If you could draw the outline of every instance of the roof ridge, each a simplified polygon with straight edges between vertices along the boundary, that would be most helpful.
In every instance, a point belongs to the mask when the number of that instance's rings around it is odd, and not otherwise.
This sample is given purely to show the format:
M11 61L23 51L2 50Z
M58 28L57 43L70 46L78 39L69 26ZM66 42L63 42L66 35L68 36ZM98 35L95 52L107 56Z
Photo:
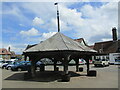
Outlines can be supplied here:
M99 44L104 43L113 42L111 39L110 41L105 41L97 42L94 44Z
M68 49L69 51L69 49L64 40L61 34L62 33L59 33L61 38L62 38L63 42Z

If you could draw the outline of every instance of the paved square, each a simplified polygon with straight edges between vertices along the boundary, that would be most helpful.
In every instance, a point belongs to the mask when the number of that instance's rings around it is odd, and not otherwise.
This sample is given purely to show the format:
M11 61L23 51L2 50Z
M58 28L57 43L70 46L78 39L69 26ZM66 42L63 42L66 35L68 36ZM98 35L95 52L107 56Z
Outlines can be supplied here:
M111 65L108 67L94 67L93 65L89 66L92 67L89 69L94 70L98 71L97 72L97 77L90 77L86 76L86 65L81 65L81 67L84 67L84 71L82 72L77 72L77 74L73 75L70 80L70 82L59 82L59 80L44 81L46 80L44 79L50 79L55 77L53 73L48 74L47 72L42 76L41 74L43 81L33 81L31 80L27 81L23 80L23 73L26 71L18 72L14 72L7 70L2 70L2 88L118 88L118 66L116 65ZM69 66L69 71L74 72L75 70L75 66ZM53 70L53 66L46 66L46 70L49 71L49 70ZM64 68L60 66L59 65L59 69L61 70Z

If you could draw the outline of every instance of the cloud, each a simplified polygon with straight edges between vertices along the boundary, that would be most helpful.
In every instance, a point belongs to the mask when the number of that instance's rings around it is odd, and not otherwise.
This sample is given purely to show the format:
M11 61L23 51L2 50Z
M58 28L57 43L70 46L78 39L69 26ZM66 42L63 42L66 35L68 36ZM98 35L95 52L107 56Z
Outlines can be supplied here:
M113 39L110 38L103 38L102 41L109 41Z
M43 33L41 39L44 40L45 40L51 37L52 36L58 32L50 32L48 33Z
M26 36L35 36L39 35L39 31L37 29L33 28L32 28L31 29L27 31L22 31L24 30L20 31L20 33L21 35Z
M110 3L105 3L99 7L95 7L89 4L86 4L81 7L73 8L67 8L73 5L72 4L72 3L68 5L64 3L63 4L61 3L59 4L60 18L60 28L62 33L67 32L69 33L71 31L76 32L73 36L76 38L82 37L82 38L86 39L88 43L93 43L96 41L90 40L94 37L99 37L100 36L99 40L103 40L101 39L106 37L100 37L103 36L106 32L109 37L106 38L111 38L110 35L112 35L111 29L113 28L111 27L117 27L118 25L118 13L117 15L118 9L118 3L116 2L108 2ZM25 3L23 6L23 7L28 9L32 11L36 16L40 17L39 24L40 28L47 30L50 32L54 32L57 31L57 27L56 12L56 8L53 4L53 3L48 2L50 3L38 3L40 4L32 3L28 3L30 4ZM41 26L40 21L44 21L44 25L42 25ZM48 9L49 7L49 11ZM34 6L36 7L33 7ZM39 11L41 12L38 12Z
M34 37L30 38L32 37L27 37L26 40L34 43L38 43L45 40L49 38L58 32L49 32L47 33L42 33L40 37Z
M9 4L3 3L2 7L3 11L2 9L3 18L6 14L6 16L10 15L14 17L14 19L16 19L20 21L21 22L25 23L30 24L30 19L26 16L24 14L22 10L21 9L21 4L17 3L12 3L8 5Z
M117 15L118 9L118 4L117 2L105 3L98 7L95 7L88 3L81 6L80 7L79 4L81 4L81 2L76 2L72 7L72 3L69 3L67 6L67 3L63 2L65 3L59 3L60 19L60 28L62 33L67 35L71 37L72 38L84 38L88 43L92 44L95 42L107 40L111 40L109 39L112 38L112 27L117 27L118 25L118 13ZM29 30L23 30L26 27L21 27L22 29L22 31L19 31L21 36L24 36L25 39L20 41L29 41L28 44L31 43L38 43L41 41L45 40L56 33L57 30L56 7L55 7L53 2L49 2L43 3L44 2L37 3L39 2L25 3L26 2L19 4L19 6L15 5L17 6L14 5L8 10L3 11L3 14L8 15L13 15L17 17L18 19L24 21L18 23L22 23L20 26L24 25L29 28L28 24L34 26L39 26L41 33L37 30L38 28L39 27L32 28ZM23 8L26 12L22 12L22 10ZM32 37L31 39L31 36L35 36L37 37ZM120 39L120 34L118 34L119 36ZM76 5L78 5L78 6L74 7ZM29 16L28 11L30 14ZM22 8L22 9L20 8L21 6ZM25 15L26 13L27 13L27 15Z
M44 24L44 22L41 18L37 17L36 16L33 20L33 25L37 26L43 24Z
M117 7L117 3L108 3L104 5L103 5L99 8L94 8L93 6L89 5L84 5L81 9L80 7L81 12L85 18L82 19L84 19L83 24L81 27L80 24L77 30L76 29L77 35L75 36L80 36L88 40L89 43L93 43L96 42L92 40L95 38L98 38L99 36L99 40L98 41L102 40L102 38L105 38L100 36L106 36L107 38L111 38L112 32L112 27L117 27L118 24L117 19L118 21Z

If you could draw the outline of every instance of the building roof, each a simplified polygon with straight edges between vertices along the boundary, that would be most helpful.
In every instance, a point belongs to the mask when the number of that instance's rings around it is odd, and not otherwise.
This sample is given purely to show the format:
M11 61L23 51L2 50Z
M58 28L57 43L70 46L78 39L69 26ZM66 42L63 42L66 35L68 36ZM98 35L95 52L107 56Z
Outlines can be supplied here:
M94 45L90 45L92 46L88 46L89 48L94 49Z
M72 39L66 36L59 32L57 33L48 39L36 45L31 47L31 48L26 49L24 52L32 52L47 51L52 51L67 50L82 51L92 52L96 52L96 51L86 46L79 43L80 42L75 41Z
M0 48L0 55L10 55L12 54L8 51L6 51L8 50L4 48Z
M36 44L32 45L28 45L25 50L26 50L32 47L38 45Z
M73 39L76 41L80 43L82 43L86 46L88 46L83 38L78 38L80 39Z
M95 43L94 48L94 50L98 51L100 53L113 53L117 52L117 51L120 46L120 40L116 41L111 41L99 42Z

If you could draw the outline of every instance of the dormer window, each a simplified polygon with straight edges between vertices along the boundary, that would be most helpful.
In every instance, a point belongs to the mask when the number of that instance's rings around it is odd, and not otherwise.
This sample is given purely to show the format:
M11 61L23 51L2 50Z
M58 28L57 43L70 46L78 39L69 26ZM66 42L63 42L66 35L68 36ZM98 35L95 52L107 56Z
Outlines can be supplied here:
M4 51L1 52L4 53Z

